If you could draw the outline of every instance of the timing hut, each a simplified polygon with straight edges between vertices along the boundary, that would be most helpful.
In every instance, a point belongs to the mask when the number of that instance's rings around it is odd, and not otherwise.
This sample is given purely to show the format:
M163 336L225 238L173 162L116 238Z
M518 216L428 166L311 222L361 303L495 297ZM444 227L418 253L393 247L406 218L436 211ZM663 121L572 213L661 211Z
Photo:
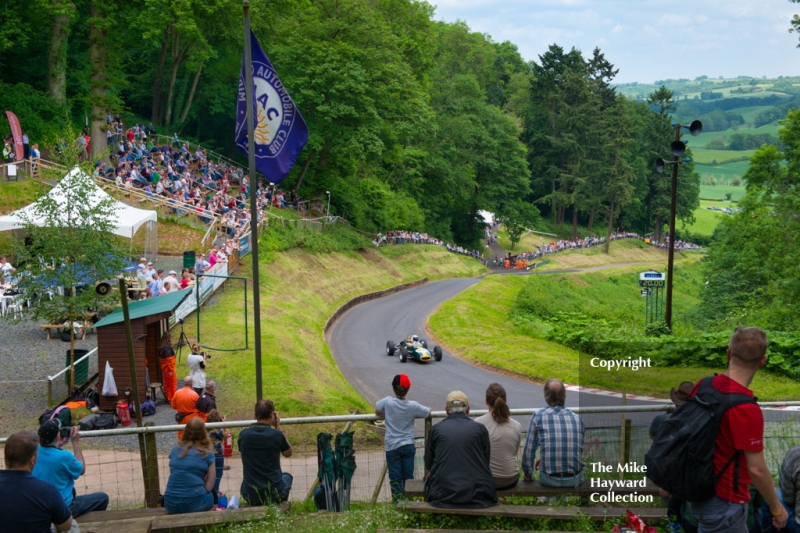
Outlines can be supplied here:
M180 291L129 303L129 309L137 382L141 399L144 400L146 392L146 373L148 373L150 382L162 382L158 358L159 344L162 334L167 331L169 318L183 301L192 294L192 288ZM100 396L100 410L113 410L118 400L125 397L125 388L132 389L132 382L123 314L120 308L95 324L97 334L99 383L104 383L106 362L110 362L119 396Z

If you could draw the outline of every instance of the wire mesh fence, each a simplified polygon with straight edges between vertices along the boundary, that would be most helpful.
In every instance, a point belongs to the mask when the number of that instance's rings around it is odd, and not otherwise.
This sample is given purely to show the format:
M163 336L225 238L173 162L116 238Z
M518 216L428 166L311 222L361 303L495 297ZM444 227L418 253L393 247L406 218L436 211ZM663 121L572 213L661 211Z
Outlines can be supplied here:
M177 442L177 431L181 426L149 426L146 435L129 434L139 428L129 428L81 433L80 446L86 462L86 473L75 482L77 494L104 492L109 495L112 508L132 508L157 499L158 495L165 491L169 476L169 451ZM356 470L352 480L351 501L390 501L389 479L385 475L384 428L375 424L373 415L356 415L351 417L324 417L283 419L282 424L294 446L291 458L281 458L281 469L292 474L294 481L289 500L302 501L312 494L318 475L317 450L314 436L318 432L333 432L342 429L343 421L352 420L355 433ZM584 445L584 460L588 477L593 475L591 463L615 465L623 462L644 464L644 455L652 443L647 425L627 425L612 415L607 415L586 429ZM800 419L797 412L765 410L765 458L773 475L777 475L786 452L793 446L800 444ZM241 457L236 446L238 431L251 425L254 421L237 421L208 425L214 427L224 426L235 434L231 455L223 460L228 469L223 471L219 490L228 495L239 494L244 474ZM416 429L415 479L422 479L424 472L424 420ZM647 408L652 415L656 409L667 410L673 406L660 405ZM513 412L518 420L526 418L521 409ZM528 424L523 424L523 445ZM442 418L445 413L434 413L434 417ZM0 456L0 466L6 467Z

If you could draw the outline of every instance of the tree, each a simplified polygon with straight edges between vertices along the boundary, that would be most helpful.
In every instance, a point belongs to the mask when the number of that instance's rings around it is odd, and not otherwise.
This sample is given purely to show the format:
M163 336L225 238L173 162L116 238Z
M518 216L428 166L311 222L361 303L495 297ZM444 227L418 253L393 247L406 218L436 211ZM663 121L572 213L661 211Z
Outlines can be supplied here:
M532 229L541 219L538 209L531 204L520 200L516 200L511 202L506 203L501 210L497 213L502 220L503 225L509 235L512 250L526 232Z
M120 238L113 233L114 223L115 200L104 193L100 194L90 175L93 170L89 164L79 165L77 148L71 142L52 153L59 153L60 163L73 170L57 184L62 193L60 199L45 195L36 202L32 211L23 216L25 239L15 241L14 248L18 263L17 275L20 292L28 299L35 302L31 309L32 316L54 324L67 323L70 327L70 367L74 364L74 348L75 332L72 323L84 324L86 312L103 304L110 297L102 298L95 294L94 287L97 281L106 280L123 270L125 263ZM64 287L64 297L53 293L57 287ZM74 387L73 370L70 374L70 390ZM74 132L68 131L64 136L70 139L74 137ZM45 175L50 179L59 179L57 175Z

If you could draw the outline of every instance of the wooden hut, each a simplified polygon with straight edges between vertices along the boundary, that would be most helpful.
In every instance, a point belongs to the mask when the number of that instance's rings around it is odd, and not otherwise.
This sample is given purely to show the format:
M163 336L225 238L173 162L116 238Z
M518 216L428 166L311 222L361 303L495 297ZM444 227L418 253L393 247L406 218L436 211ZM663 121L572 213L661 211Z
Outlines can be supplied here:
M163 382L158 359L159 343L162 335L168 328L167 321L174 311L192 292L192 288L144 300L130 302L129 309L137 381L140 397L143 402L146 392L146 371L151 382ZM107 411L113 410L118 400L125 397L126 388L132 389L132 382L123 314L121 308L95 324L98 343L98 361L99 383L104 384L106 361L111 364L119 396L100 396L100 409Z

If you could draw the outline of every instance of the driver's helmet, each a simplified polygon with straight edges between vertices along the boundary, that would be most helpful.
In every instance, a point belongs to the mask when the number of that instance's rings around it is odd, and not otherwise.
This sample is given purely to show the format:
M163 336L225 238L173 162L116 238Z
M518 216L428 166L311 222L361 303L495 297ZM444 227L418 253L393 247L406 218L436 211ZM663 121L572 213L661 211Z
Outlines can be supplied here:
M417 335L412 335L412 342L418 342L419 340L419 336Z

